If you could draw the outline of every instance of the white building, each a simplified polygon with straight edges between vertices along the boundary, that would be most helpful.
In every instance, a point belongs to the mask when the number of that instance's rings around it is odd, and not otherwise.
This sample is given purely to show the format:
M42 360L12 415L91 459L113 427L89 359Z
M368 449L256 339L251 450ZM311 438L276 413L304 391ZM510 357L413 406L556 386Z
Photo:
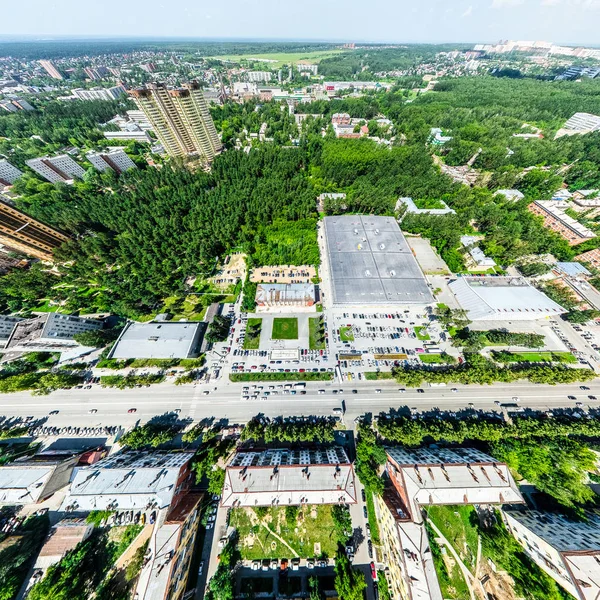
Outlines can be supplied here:
M84 89L80 88L72 90L72 95L79 100L114 100L120 97L121 95L126 94L125 88L121 85L108 88L97 87L90 89Z
M297 70L301 73L305 73L313 75L317 76L318 72L318 65L316 64L306 64L298 63L297 66Z
M106 139L110 139L127 141L131 140L143 143L150 143L153 141L147 131L142 130L136 126L136 128L121 130L123 131L105 131L103 135Z
M3 347L7 342L16 324L24 319L22 317L18 317L10 315L0 315L0 347Z
M587 511L586 520L572 521L563 515L556 513L546 513L530 510L506 510L502 512L508 528L534 562L560 585L578 600L597 600L600 596L600 511Z
M118 175L130 169L136 168L135 164L132 160L121 148L106 152L90 152L86 154L86 157L89 161L98 171L103 172L109 169L113 169Z
M191 481L191 473L189 465L194 452L174 452L162 453L154 450L150 452L119 452L99 461L95 464L79 469L73 479L69 493L63 502L61 510L83 512L95 510L147 510L152 507L158 510L174 505L186 493Z
M130 322L122 332L109 354L109 358L122 359L138 358L155 359L184 359L198 356L200 349L204 324L199 322L154 322L144 323Z
M227 467L221 503L223 507L246 506L258 506L316 504L353 504L357 502L355 480L353 467L343 447L326 447L321 449L273 449L261 451L240 451L235 454Z
M586 134L600 130L600 116L581 112L579 112L574 114L556 134L555 139L565 135Z
M455 211L448 206L443 200L437 200L443 208L418 208L412 198L406 197L402 197L397 201L396 209L398 209L402 206L406 206L406 212L410 214L429 214L436 215L455 214Z
M493 193L500 194L505 197L507 201L515 202L523 199L525 194L516 189L500 189Z
M46 313L29 319L21 320L15 324L6 344L6 349L12 352L54 351L59 352L70 349L81 347L73 338L76 334L99 329L103 327L103 321L55 313Z
M62 182L65 183L70 182L75 178L82 178L86 171L76 162L69 156L64 154L51 157L45 157L27 160L26 163L29 167L41 176L52 183Z
M523 321L554 317L567 312L566 310L530 284L523 277L510 277L487 276L483 277L460 277L449 284L450 289L455 296L458 303L467 313L468 318L472 321Z
M249 82L255 83L266 82L270 82L272 78L272 73L267 71L249 71L246 73L246 77Z
M15 167L6 160L2 159L0 161L0 185L5 186L12 185L17 179L23 175L22 171Z

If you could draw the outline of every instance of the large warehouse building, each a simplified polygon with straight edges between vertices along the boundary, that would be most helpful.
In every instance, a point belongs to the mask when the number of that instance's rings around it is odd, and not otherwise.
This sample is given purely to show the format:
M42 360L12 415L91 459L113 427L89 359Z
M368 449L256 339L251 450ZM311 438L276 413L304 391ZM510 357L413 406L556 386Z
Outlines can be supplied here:
M483 321L490 320L495 321L534 320L557 316L566 312L565 309L528 283L522 277L503 277L491 276L489 277L461 277L449 284L451 290L471 321Z
M331 288L330 292L333 305L341 306L346 305L403 305L432 303L434 299L424 276L395 219L391 217L350 215L326 217L324 223L327 261Z

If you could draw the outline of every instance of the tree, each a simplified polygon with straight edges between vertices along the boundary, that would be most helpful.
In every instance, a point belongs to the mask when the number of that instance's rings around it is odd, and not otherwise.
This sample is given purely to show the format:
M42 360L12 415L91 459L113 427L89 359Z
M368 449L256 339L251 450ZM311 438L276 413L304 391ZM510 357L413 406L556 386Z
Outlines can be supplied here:
M363 595L366 588L366 582L364 576L361 571L353 568L345 552L345 548L339 543L335 561L335 588L339 597L345 600L363 600Z
M123 329L119 327L114 327L109 329L100 329L92 330L73 335L75 340L75 341L84 346L94 347L99 348L103 347L116 340Z
M600 311L592 309L586 310L571 310L567 313L561 316L566 320L572 323L578 324L582 324L594 319L600 317Z

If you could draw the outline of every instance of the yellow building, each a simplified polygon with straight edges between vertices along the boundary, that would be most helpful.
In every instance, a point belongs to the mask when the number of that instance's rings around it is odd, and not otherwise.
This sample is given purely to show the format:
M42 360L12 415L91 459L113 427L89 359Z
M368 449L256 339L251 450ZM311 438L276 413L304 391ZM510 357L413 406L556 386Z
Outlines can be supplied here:
M222 145L211 117L207 102L198 83L193 81L179 88L169 89L163 84L154 83L129 92L139 109L143 111L162 145L169 156L200 156L210 161L221 150Z

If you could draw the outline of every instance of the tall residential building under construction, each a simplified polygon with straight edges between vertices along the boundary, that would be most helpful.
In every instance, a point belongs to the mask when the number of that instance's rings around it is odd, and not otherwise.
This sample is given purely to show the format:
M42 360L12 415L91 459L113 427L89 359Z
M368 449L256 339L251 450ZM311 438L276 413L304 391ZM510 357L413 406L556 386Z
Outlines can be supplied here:
M168 155L173 156L198 155L210 161L221 149L222 145L209 112L208 104L198 83L192 82L171 90L163 84L154 83L129 92L139 108L143 111Z
M52 260L52 254L53 250L69 239L66 235L34 219L28 215L14 208L5 202L0 201L0 244L1 244L30 256L44 260Z

